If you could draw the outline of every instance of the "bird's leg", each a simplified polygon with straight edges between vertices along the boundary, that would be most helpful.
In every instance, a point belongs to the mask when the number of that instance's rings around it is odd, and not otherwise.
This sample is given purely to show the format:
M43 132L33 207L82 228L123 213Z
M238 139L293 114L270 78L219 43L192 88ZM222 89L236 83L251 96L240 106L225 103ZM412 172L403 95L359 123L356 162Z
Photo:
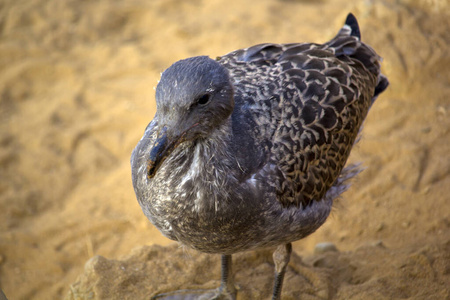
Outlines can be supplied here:
M232 256L230 255L222 255L221 262L222 262L222 266L221 283L220 290L221 294L229 294L233 296L233 299L236 295L236 289L234 283L234 279L232 273Z
M190 289L174 291L156 295L150 298L153 300L159 299L168 300L188 300L186 299L195 300L235 300L237 291L234 285L234 281L232 273L232 259L231 255L222 255L222 266L221 283L220 287L215 289L209 290L202 289L188 290Z
M273 254L273 258L275 265L275 278L274 283L272 300L281 300L281 295L282 287L286 268L289 262L291 253L292 251L292 247L291 242L287 244L281 245L277 247Z

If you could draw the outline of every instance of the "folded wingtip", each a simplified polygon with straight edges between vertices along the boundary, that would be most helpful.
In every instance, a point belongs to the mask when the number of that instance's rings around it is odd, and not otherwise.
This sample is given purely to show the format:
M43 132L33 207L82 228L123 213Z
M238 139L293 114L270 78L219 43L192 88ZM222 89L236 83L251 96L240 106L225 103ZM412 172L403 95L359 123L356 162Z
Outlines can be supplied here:
M347 16L345 23L345 25L349 26L351 30L351 34L349 35L357 37L360 41L361 39L361 35L360 30L356 17L350 12Z

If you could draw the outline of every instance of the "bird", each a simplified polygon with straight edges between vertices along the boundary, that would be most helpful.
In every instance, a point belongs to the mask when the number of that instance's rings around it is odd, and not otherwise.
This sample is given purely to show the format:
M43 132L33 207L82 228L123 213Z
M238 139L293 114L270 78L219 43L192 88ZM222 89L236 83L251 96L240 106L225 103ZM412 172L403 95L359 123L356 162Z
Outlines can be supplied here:
M343 26L334 38L324 43L289 43L285 44L265 43L234 51L214 59L207 56L197 56L177 61L162 73L155 92L157 111L131 155L132 181L137 199L146 217L165 236L186 246L203 252L221 255L222 271L220 288L205 292L197 299L235 299L237 294L232 271L232 255L238 252L272 247L275 270L272 299L276 300L281 298L284 275L292 252L292 243L313 233L325 222L335 201L350 185L350 179L357 175L361 169L356 165L347 165L347 160L370 108L378 96L389 84L387 77L381 74L381 57L368 45L362 42L360 30L356 17L350 12ZM158 295L154 298L179 299L193 295L199 291L182 290Z

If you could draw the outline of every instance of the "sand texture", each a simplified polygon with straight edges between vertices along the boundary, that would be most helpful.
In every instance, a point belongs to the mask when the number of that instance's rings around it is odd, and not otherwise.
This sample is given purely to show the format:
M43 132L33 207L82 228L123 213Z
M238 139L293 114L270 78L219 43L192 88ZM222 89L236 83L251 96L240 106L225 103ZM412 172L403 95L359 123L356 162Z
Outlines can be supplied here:
M363 37L384 59L383 70L391 82L389 89L375 103L365 123L362 139L352 152L350 162L363 162L365 169L337 205L327 223L311 236L294 244L294 254L288 269L283 299L450 299L450 5L444 0L331 1L293 0L228 1L120 0L77 1L73 0L2 0L0 7L0 287L10 300L49 299L147 299L155 293L179 288L214 287L220 282L220 257L184 249L163 237L143 215L132 189L129 159L132 151L155 112L154 89L161 72L177 60L196 55L217 56L262 42L324 42L334 36L350 10L358 17ZM236 254L234 268L239 289L238 299L267 299L271 291L273 265L270 250ZM315 252L315 244L332 242L338 251Z

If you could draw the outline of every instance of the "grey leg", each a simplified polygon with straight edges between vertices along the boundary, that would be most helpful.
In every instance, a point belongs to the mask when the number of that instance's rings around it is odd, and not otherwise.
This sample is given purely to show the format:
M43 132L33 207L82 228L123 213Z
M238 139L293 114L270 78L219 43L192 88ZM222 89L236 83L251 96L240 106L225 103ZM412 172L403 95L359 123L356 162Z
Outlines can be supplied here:
M220 290L221 294L225 294L232 295L234 298L236 295L236 290L232 273L232 256L230 255L222 255L221 262L222 260L222 266L221 283Z
M159 299L170 300L235 300L237 292L234 283L234 279L232 273L232 260L231 255L222 255L222 266L221 283L220 287L212 290L202 290L204 289L188 290L190 289L174 291L156 295L150 298L153 300Z
M284 276L285 274L286 268L289 262L291 253L292 251L292 247L291 242L287 244L278 246L276 250L275 250L273 254L273 258L275 265L275 278L274 283L272 300L281 300L281 294Z

